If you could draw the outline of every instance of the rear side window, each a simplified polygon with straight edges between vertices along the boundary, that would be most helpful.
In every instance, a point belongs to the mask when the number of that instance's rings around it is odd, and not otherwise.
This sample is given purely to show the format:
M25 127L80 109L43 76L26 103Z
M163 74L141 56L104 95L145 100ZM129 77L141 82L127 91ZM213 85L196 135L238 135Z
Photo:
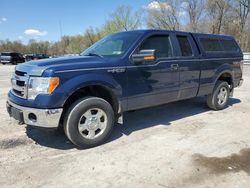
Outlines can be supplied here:
M177 38L180 48L182 57L183 56L192 56L193 54L191 46L189 41L187 37L188 36L177 36Z
M220 43L220 40L218 39L205 38L201 38L200 41L202 45L204 50L207 52L219 52L223 51L222 47Z
M140 50L156 50L156 57L159 58L171 57L173 56L173 52L171 46L170 40L168 35L154 35L156 36L152 36L145 40L143 44L141 45Z
M207 52L238 52L239 50L239 48L234 40L230 39L225 39L205 38L201 38L200 41L202 45L204 50Z
M223 39L219 41L221 41L221 44L224 49L224 51L231 52L238 52L239 50L239 48L234 40L227 40Z

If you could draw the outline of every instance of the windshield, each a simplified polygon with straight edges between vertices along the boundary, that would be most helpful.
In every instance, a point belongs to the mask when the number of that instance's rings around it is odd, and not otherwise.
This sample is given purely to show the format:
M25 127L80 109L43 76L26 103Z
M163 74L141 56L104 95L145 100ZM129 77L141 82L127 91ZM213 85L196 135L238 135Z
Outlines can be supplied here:
M88 56L88 55L93 56L93 55L103 57L120 57L124 55L129 49L131 46L138 38L141 34L140 32L126 32L122 33L118 33L112 34L102 39L87 49L82 53L79 55L83 55Z

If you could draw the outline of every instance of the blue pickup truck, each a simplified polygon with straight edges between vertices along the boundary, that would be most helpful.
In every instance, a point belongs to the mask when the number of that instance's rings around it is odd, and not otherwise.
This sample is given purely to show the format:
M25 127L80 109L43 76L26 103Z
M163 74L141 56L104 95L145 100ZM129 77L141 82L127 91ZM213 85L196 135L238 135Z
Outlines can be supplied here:
M24 124L43 127L54 127L63 126L65 133L69 140L77 146L83 148L93 147L101 144L108 138L116 122L122 122L122 116L123 112L150 107L180 100L201 96L207 96L207 106L214 110L221 110L227 106L228 98L233 95L234 88L242 84L243 55L240 48L234 38L230 36L159 30L138 30L112 34L102 39L76 57L66 57L33 61L22 64L16 66L15 71L11 79L12 87L8 94L7 109L10 116Z

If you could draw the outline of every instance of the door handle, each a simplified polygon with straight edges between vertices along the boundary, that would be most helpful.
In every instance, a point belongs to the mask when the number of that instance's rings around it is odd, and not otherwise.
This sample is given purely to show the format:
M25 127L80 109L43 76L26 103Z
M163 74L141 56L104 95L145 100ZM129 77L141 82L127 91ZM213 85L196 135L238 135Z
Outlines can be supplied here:
M178 70L179 69L179 65L177 64L171 64L171 70Z

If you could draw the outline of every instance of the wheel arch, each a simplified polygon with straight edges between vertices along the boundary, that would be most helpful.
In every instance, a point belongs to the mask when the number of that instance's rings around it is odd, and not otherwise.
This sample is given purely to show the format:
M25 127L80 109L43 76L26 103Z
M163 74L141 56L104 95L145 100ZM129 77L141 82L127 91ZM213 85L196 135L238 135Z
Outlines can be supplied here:
M230 87L231 90L234 86L233 79L233 73L232 71L228 69L229 70L224 70L219 73L216 78L214 82L214 86L218 80L224 81L228 83Z
M120 102L122 98L123 94L123 90L121 85L115 80L113 78L106 74L98 73L89 73L85 74L79 74L66 81L62 82L62 84L60 88L59 86L57 92L64 95L61 100L60 103L61 107L65 108L65 106L68 102L70 100L71 102L73 97L74 98L84 97L88 95L91 96L95 96L103 98L112 104L115 112L119 111Z
M120 107L121 109L119 98L116 94L114 90L109 86L98 83L94 83L96 84L91 84L80 87L79 87L72 92L71 93L66 99L64 102L63 107L65 110L75 101L86 96L92 96L101 98L105 100L110 103L113 109L116 114L120 112L121 111Z

